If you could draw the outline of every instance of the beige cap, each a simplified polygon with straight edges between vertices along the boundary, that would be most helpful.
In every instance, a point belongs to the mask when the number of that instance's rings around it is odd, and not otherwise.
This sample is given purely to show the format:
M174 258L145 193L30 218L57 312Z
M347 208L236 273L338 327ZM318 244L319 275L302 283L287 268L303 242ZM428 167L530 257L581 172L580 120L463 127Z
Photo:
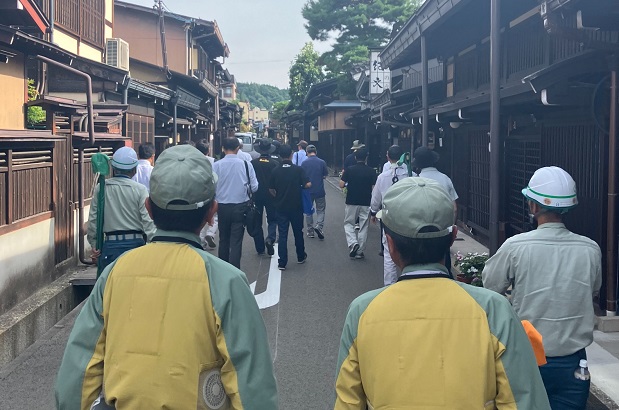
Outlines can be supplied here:
M425 178L416 177L403 179L390 187L385 194L381 211L377 212L377 216L385 226L395 233L408 238L433 238L446 236L451 232L454 221L454 211L453 202L445 190L438 182ZM419 232L426 227L433 227L437 231L427 232Z
M159 157L152 172L150 182L150 199L160 208L168 210L195 210L205 205L215 197L215 185L217 181L217 176L213 171L210 161L195 147L188 145L178 145L166 149Z

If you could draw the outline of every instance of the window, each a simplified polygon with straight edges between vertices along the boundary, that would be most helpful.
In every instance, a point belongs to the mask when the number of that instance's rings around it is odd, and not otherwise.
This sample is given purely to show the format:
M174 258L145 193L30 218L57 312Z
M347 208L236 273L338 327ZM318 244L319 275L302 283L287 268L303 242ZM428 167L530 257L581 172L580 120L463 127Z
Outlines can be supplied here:
M104 44L104 28L105 0L56 0L56 9L55 13L56 23L76 35L82 40L90 43L98 47L102 48Z

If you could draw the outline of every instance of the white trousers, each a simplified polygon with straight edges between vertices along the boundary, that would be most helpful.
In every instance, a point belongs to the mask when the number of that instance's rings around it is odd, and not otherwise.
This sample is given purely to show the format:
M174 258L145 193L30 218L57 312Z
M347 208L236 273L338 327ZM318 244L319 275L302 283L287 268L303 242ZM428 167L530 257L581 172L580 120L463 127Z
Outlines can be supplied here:
M216 212L213 218L213 225L209 225L208 223L203 227L200 233L200 238L204 243L205 238L207 235L213 237L216 235L218 227L218 216Z
M366 246L369 221L369 206L351 205L346 205L345 209L344 228L348 247L350 248L353 244L358 243L359 247L358 253L364 252ZM359 220L359 231L355 231L355 222L358 216Z
M386 237L387 236L383 233L382 237L382 241L384 248L383 254L384 262L384 285L387 286L397 282L399 275L398 269L391 257Z

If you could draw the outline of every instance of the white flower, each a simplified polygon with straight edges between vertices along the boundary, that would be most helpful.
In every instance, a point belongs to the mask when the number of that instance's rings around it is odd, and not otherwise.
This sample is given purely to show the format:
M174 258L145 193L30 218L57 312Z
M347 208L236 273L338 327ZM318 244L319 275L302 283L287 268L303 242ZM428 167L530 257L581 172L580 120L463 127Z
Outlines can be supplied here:
M479 272L477 268L473 267L471 267L470 270L474 273L475 273Z

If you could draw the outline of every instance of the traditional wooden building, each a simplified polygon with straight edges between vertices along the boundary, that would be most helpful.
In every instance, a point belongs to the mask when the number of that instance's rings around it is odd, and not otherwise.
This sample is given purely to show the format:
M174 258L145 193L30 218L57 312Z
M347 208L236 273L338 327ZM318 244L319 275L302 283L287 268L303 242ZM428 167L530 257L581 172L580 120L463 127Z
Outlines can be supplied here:
M170 98L158 98L158 104L154 101L147 113L130 113L140 116L140 121L154 126L153 135L148 135L151 143L158 137L156 146L161 147L169 142L177 143L190 139L208 139L214 133L216 143L226 135L231 123L238 122L236 116L231 114L227 104L220 102L220 85L227 81L226 72L217 58L229 56L229 50L215 21L208 21L128 3L116 1L114 35L128 43L132 78L171 90ZM142 95L139 91L133 97ZM222 116L222 106L226 112Z
M75 264L78 256L85 261L82 223L93 180L88 161L93 152L102 151L111 152L114 148L126 144L121 132L125 105L100 102L100 97L105 90L115 90L125 86L128 72L101 64L101 50L97 61L78 55L48 41L53 24L36 2L21 0L17 3L4 3L0 19L0 54L4 60L0 67L0 82L3 92L3 107L0 119L0 261L0 313L4 312L65 272L66 268ZM59 91L63 96L50 97L50 89ZM38 120L31 116L32 112L38 113ZM46 330L45 323L37 332ZM68 96L78 96L79 102Z
M566 222L570 229L594 239L604 250L605 273L600 306L616 311L617 256L616 211L616 94L612 94L611 81L616 78L619 33L611 21L618 22L619 5L611 1L516 1L427 0L381 53L382 62L393 71L413 70L421 75L420 92L405 103L393 99L392 105L402 107L393 113L412 122L419 137L416 145L427 144L441 154L440 168L451 176L460 197L458 203L460 223L482 241L487 242L493 250L507 237L529 229L527 205L520 192L536 169L548 165L562 166L577 182L580 205L567 215ZM491 2L500 4L500 13L491 18ZM430 63L434 58L437 62L434 75Z

